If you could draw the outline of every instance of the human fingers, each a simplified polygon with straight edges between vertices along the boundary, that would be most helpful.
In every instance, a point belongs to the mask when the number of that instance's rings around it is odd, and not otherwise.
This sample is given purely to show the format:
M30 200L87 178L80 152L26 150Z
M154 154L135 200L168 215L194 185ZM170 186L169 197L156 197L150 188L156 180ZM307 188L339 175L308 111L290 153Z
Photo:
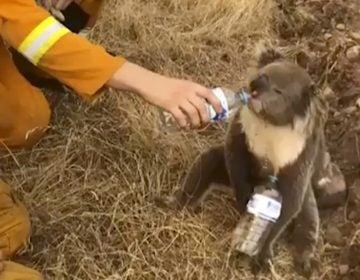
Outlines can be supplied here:
M62 12L59 10L53 7L51 7L49 11L50 11L53 16L57 19L61 21L64 21L65 19L65 18Z
M59 10L63 10L67 8L69 5L69 4L73 2L73 0L55 0L55 8Z
M187 100L194 106L195 106L201 118L201 122L204 123L208 123L209 121L209 113L206 104L206 100L200 97L196 94L194 94Z
M203 98L205 98L212 106L217 113L221 113L222 112L222 108L220 100L214 95L210 89L200 86L198 86L196 90L197 94Z
M183 128L187 126L187 120L186 115L179 109L181 108L176 107L171 110L170 111L170 112L176 121L180 126L180 127L184 127Z
M183 102L180 106L181 109L186 113L190 120L190 121L194 127L198 127L200 124L200 116L198 111L197 108L188 101L187 102Z
M47 10L51 10L50 9L53 5L53 4L52 0L43 0L40 2L42 7L43 7Z

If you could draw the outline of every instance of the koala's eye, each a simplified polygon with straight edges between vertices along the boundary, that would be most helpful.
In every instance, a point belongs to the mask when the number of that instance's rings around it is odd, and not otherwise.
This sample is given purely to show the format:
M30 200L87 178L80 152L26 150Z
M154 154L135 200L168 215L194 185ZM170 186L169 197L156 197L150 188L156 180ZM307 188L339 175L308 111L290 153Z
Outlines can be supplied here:
M282 93L282 91L277 88L272 89L278 94L281 95Z

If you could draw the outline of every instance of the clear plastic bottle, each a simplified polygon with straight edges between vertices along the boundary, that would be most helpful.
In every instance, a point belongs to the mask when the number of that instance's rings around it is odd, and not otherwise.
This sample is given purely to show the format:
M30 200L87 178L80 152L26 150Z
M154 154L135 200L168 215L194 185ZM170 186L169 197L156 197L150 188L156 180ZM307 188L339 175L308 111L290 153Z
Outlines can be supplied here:
M211 122L220 122L229 119L239 106L247 104L251 96L251 95L246 92L242 89L239 93L223 87L217 87L211 90L216 97L220 100L223 109L220 114L216 113L212 105L207 103L208 113L209 111L209 117ZM169 113L160 110L160 115L161 123L162 127L166 128L169 130L170 128L175 129L176 125L175 121Z
M238 223L233 233L232 240L232 247L237 251L252 257L258 254L262 247L272 227L279 217L281 212L282 200L280 193L276 190L275 185L276 178L271 176L269 184L257 186L253 195L247 205L247 210L245 214Z
M246 105L251 96L243 90L239 92L235 92L226 88L219 87L212 89L213 94L220 100L222 107L223 111L219 114L217 114L213 107L208 103L208 109L210 120L213 122L217 122L222 121L229 118L236 109L241 105Z

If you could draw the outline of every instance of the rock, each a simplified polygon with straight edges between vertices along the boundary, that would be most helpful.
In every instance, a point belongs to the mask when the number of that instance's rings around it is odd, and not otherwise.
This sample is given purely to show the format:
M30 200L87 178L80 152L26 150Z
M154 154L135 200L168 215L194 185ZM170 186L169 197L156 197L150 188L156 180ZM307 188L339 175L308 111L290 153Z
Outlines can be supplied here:
M328 85L324 90L323 92L323 96L326 98L332 97L334 96L334 92Z
M347 264L341 264L339 267L339 271L340 275L344 275L348 273L349 269L349 265Z
M359 205L360 203L360 180L356 180L349 188L348 190L349 194L348 193L349 201L352 205Z
M350 37L355 40L359 42L360 42L360 32L350 32Z
M348 216L349 221L350 220L352 220L356 219L357 215L357 211L351 211Z
M343 110L344 113L346 114L350 114L356 111L357 109L357 107L355 106L350 106L344 109Z
M348 219L354 222L356 222L360 221L360 213L357 213L360 211L356 210L354 210L350 212L348 216Z
M360 96L356 101L356 105L359 109L360 107Z
M346 51L346 56L349 61L353 62L359 60L360 56L360 46L358 45L351 47Z
M326 231L325 235L327 242L331 244L331 245L335 245L337 246L342 245L343 242L342 237L343 237L342 234L339 229L334 226L329 226L327 230Z
M325 33L324 35L324 39L327 40L331 38L332 36L333 35L329 33Z
M340 23L336 25L336 29L340 30L341 31L345 30L345 24Z

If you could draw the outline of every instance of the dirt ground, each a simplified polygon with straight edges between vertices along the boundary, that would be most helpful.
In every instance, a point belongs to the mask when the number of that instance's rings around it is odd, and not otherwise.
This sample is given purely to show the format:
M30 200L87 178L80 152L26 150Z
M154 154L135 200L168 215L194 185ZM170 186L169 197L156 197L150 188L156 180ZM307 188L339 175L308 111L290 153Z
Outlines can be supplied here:
M216 193L207 200L201 213L194 215L185 212L175 215L157 208L152 199L157 195L170 193L178 187L189 165L196 155L213 143L222 141L226 123L196 131L166 133L159 128L158 110L132 94L109 90L94 104L86 104L71 92L56 92L45 90L53 111L51 129L44 139L31 150L0 154L0 171L29 209L32 221L31 244L14 259L38 269L49 279L106 280L129 279L303 279L293 271L290 245L282 238L276 251L274 271L269 275L252 276L247 261L229 254L229 236L238 218L233 206L234 198L226 194ZM164 74L196 80L210 87L219 85L237 89L244 85L255 44L261 40L268 40L279 46L289 57L308 69L319 87L329 96L330 116L327 128L328 145L332 156L345 174L350 194L348 202L341 207L321 212L321 240L318 250L321 261L320 270L313 275L314 279L335 280L360 279L360 149L359 145L360 109L356 104L360 94L360 3L356 0L314 0L310 1L268 0L251 1L247 0L147 0L113 0L108 3L100 21L92 33L92 40L105 46L112 52L125 55L128 59Z

